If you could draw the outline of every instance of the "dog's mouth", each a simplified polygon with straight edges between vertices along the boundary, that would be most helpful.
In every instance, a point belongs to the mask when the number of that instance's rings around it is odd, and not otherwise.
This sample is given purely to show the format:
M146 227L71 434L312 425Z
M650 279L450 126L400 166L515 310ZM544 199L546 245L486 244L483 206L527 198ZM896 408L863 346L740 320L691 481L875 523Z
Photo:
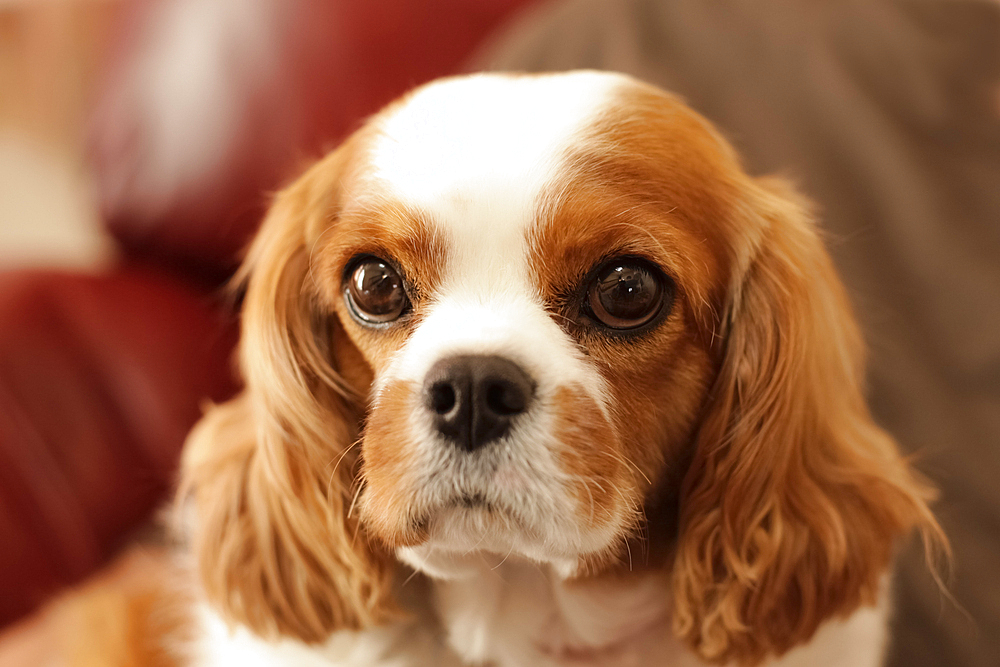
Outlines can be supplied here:
M490 502L482 493L464 493L453 501L454 506L462 507L468 509L482 509L488 512L493 512L495 509L494 503Z
M431 532L435 524L448 523L453 525L456 521L462 524L472 521L479 525L485 521L492 525L504 525L509 529L523 524L514 508L481 492L471 491L458 492L450 499L432 508L428 508L412 517L410 523L411 528L423 534Z

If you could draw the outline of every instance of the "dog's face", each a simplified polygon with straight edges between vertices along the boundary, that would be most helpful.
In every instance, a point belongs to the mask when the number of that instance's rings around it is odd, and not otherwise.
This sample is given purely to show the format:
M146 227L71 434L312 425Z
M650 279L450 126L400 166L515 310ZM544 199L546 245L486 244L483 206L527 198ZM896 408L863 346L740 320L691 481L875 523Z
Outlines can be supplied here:
M649 486L679 460L706 395L713 369L712 330L722 325L712 305L725 291L726 249L704 229L706 221L731 218L727 179L736 167L720 142L694 115L665 97L660 127L632 128L613 102L620 78L585 73L563 77L458 79L426 87L375 121L365 149L354 156L355 176L347 181L336 228L314 246L316 283L371 371L370 405L362 438L363 486L357 505L366 528L390 547L403 547L410 563L447 575L446 562L473 549L519 554L575 573L582 558L605 556L635 530ZM658 133L657 150L642 145Z
M550 565L562 576L583 576L622 565L630 541L669 545L651 566L672 568L676 629L706 658L757 660L807 639L822 620L873 600L896 536L915 524L934 526L919 486L887 437L871 423L860 394L860 343L840 287L808 217L779 184L748 178L729 146L710 126L676 99L623 76L587 72L538 77L482 76L445 80L424 87L391 106L281 195L250 253L241 360L248 393L200 428L186 454L186 480L198 498L203 575L210 597L232 616L257 628L316 640L334 628L373 622L386 602L392 554L436 577L454 576L481 551L512 554ZM228 523L228 536L205 536L213 520ZM235 566L258 572L249 585L232 573Z

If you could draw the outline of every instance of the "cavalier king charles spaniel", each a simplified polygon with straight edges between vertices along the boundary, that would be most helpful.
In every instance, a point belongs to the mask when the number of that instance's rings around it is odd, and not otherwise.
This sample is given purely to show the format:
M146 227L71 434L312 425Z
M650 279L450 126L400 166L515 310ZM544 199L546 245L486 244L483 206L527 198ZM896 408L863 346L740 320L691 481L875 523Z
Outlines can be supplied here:
M876 667L886 648L890 565L899 539L916 527L932 542L943 539L927 504L933 494L870 415L863 395L863 342L808 207L780 180L747 176L734 150L706 120L660 89L613 73L578 72L554 75L478 75L434 81L390 105L278 195L237 279L246 285L239 356L245 391L206 413L185 447L178 507L195 585L179 659L184 665L302 667L345 665L660 666Z

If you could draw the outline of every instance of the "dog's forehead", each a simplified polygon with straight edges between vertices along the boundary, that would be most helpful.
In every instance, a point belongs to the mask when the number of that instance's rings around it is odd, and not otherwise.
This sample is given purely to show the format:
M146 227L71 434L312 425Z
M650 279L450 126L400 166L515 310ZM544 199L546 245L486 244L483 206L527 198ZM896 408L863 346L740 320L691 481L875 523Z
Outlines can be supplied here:
M367 153L370 168L368 174L379 186L370 190L384 193L419 211L451 250L449 263L457 276L464 258L477 263L477 274L483 279L491 262L508 275L524 254L525 239L547 194L559 192L559 177L568 149L587 139L587 131L614 100L615 90L628 80L621 75L593 72L579 72L557 75L483 75L444 80L421 88L376 121L373 141Z
M576 72L557 75L484 75L442 80L419 89L381 119L370 154L373 176L385 182L395 194L413 205L437 207L449 202L458 207L474 199L525 200L535 196L550 178L561 154L608 104L614 89L627 79L619 75L596 72Z

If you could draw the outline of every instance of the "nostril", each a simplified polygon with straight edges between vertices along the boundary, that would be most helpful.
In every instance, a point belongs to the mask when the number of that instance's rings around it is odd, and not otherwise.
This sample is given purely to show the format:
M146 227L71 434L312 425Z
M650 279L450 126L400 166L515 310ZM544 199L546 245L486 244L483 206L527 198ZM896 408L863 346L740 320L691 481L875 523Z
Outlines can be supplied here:
M426 372L422 401L436 431L463 451L471 452L506 436L517 420L528 411L534 398L535 382L520 366L509 360L498 356L478 355L457 355L439 361Z
M438 415L445 415L451 411L455 406L456 402L456 392L451 384L444 382L434 383L429 392L430 406Z
M491 383L486 387L485 394L486 406L497 415L509 416L521 413L525 410L527 402L527 396L520 388L512 384L500 381Z

